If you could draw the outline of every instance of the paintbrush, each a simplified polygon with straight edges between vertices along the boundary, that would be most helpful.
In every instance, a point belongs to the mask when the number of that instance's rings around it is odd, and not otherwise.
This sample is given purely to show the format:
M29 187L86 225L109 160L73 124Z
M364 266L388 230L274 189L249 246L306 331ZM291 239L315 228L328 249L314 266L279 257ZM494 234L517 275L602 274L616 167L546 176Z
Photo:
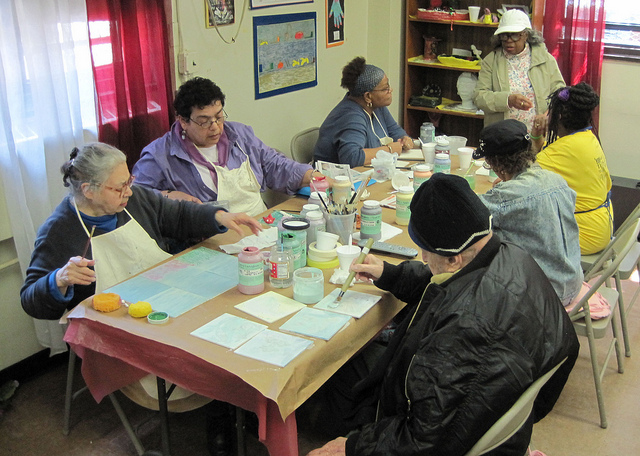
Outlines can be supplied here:
M91 241L93 235L96 227L97 226L93 225L86 244L81 256L83 258L85 257L88 251Z
M463 177L466 176L470 175L470 173L475 164L476 163L472 160L470 165L466 172L464 173Z
M371 179L371 176L368 176L366 180L362 181L357 193L356 193L355 197L351 200L349 205L351 210L353 211L357 205L360 200L363 193Z
M341 301L343 296L350 286L355 277L356 272L352 270L348 276L342 287L340 292L333 304L336 305ZM366 256L369 252L375 239L369 238L356 261L355 264L362 264Z

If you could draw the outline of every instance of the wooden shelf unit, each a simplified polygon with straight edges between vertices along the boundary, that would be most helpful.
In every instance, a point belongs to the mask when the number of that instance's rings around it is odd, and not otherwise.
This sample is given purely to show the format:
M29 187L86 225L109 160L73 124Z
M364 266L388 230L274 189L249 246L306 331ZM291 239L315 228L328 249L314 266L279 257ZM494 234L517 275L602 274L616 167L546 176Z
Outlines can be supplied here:
M429 84L436 84L442 89L442 98L461 102L457 92L457 80L462 71L477 74L481 67L448 66L434 61L421 61L424 51L424 37L435 37L439 39L437 50L438 54L452 54L454 48L469 50L472 43L482 52L481 56L485 57L493 50L490 44L490 38L497 28L497 24L483 24L464 21L428 20L416 18L417 8L428 8L430 0L406 0L405 46L404 115L404 128L411 137L419 137L419 126L426 121L432 121L433 116L440 117L438 131L448 135L460 135L468 138L468 145L477 146L479 133L483 126L483 116L473 113L408 105L412 95L420 95L423 87ZM492 0L483 0L481 16L486 6L495 14L498 8L502 7L502 1ZM470 5L478 5L475 0L460 0L460 8L465 9ZM532 1L517 0L509 3L533 7Z

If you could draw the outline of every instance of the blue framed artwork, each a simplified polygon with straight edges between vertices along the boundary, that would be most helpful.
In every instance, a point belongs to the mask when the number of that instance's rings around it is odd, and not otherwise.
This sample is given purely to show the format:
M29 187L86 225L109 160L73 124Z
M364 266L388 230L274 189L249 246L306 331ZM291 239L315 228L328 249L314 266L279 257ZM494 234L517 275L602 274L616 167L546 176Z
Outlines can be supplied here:
M254 41L254 64L255 98L259 99L316 86L317 82L317 67L316 12L253 17Z

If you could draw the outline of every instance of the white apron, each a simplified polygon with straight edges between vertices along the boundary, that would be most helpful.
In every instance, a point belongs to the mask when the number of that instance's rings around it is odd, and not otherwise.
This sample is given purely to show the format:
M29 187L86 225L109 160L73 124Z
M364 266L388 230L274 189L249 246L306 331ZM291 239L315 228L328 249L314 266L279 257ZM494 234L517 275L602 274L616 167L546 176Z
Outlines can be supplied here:
M96 287L95 294L100 293L118 283L172 256L159 248L157 243L125 209L130 218L128 222L112 231L91 238L92 258L96 260L94 268L96 275ZM155 375L148 375L139 381L146 393L157 401L157 384ZM171 395L170 401L181 399L193 395L190 391L177 387ZM74 200L74 207L87 236L90 237L90 232L84 223ZM144 403L135 401L148 408L153 408ZM126 393L129 386L122 390Z
M221 201L225 200L229 201L229 212L244 212L251 216L255 216L263 212L267 209L260 192L261 187L250 165L249 156L238 146L245 155L247 159L238 168L230 170L212 163L217 174L217 199Z

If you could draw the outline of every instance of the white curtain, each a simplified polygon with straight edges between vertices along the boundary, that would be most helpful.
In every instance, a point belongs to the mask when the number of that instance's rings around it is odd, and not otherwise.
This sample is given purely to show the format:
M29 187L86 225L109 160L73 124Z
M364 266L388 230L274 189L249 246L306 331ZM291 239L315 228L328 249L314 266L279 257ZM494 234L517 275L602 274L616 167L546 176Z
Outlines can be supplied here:
M6 197L19 261L24 275L29 262L38 227L43 223L67 192L59 168L68 158L72 148L97 139L95 112L94 88L89 47L85 0L0 0L0 174ZM52 348L52 354L66 350L62 337L62 330L59 323L34 320L39 341L43 346Z

